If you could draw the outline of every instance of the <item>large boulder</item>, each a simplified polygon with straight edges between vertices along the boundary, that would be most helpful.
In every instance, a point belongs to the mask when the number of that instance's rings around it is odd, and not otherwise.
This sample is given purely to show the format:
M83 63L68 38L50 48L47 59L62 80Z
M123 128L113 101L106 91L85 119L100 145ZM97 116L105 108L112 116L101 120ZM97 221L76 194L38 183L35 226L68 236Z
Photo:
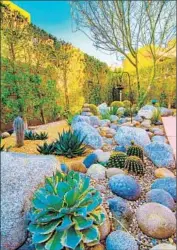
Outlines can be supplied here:
M89 146L90 146L95 149L101 148L103 146L103 142L102 138L96 129L92 127L92 126L85 122L77 122L72 125L73 130L78 132L80 134L80 138L83 139L85 137L84 143Z
M126 232L120 230L116 230L116 231L111 232L111 234L109 234L106 240L106 249L109 250L138 250L138 246L133 236L130 234Z
M106 103L103 103L98 106L98 111L99 109L100 114L104 114L108 112L109 110L109 108Z
M158 203L167 207L173 211L175 207L175 203L172 197L169 193L162 189L153 189L149 191L146 195L146 200L147 204L149 202L154 202Z
M89 117L81 115L77 115L73 118L72 122L71 126L72 126L76 123L80 122L84 122L90 124L90 120Z
M10 134L8 132L4 132L1 134L1 138L4 139L10 137Z
M176 196L176 178L170 177L164 177L166 178L161 178L154 181L151 186L151 189L162 189L166 191L172 196L175 201L177 201Z
M113 122L114 122L118 121L119 117L116 115L111 115L110 117L110 121Z
M54 156L48 156L30 155L19 153L1 152L1 250L11 250L16 249L22 245L26 239L27 235L27 214L29 210L32 196L35 190L38 188L40 184L44 183L45 177L52 176L56 169L60 170L60 165Z
M173 111L167 108L163 107L160 108L161 116L165 117L163 116L169 116L173 115Z
M154 136L153 136L151 140L153 141L151 142L157 142L166 143L167 140L165 136L156 135Z
M117 175L115 175L110 178L109 182L109 186L112 192L121 197L128 200L135 200L139 198L141 191L140 185L139 185L133 177L127 175L121 174Z
M154 110L156 110L156 108L154 106L150 105L146 105L144 106L138 111L138 115L141 117L145 118L146 119L151 119L153 115Z
M91 116L89 118L90 120L90 124L93 126L100 126L100 119L96 116Z
M147 145L151 142L148 134L144 129L132 127L124 126L125 127L120 127L117 132L114 138L115 138L115 140L119 145L126 146L130 146L132 140L137 144L143 147Z
M175 165L174 154L173 156L173 151L172 147L168 144L159 142L152 142L144 147L145 153L150 160L158 167L172 167Z
M147 203L141 206L137 209L136 216L138 224L143 233L144 233L149 236L154 238L161 239L168 238L174 234L176 230L176 221L175 216L172 211L168 208L160 204L151 202L153 203Z
M102 119L104 120L100 120L100 126L102 127L106 127L110 126L111 122L109 119Z

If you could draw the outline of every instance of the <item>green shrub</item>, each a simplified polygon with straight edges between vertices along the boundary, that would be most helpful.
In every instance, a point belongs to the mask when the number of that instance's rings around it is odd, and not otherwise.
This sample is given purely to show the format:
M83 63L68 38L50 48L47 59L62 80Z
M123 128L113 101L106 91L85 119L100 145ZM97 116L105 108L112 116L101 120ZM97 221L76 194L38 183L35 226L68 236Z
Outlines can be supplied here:
M119 108L120 107L124 107L124 106L123 102L119 101L114 101L111 103L111 107L115 106Z
M131 172L133 172L137 174L144 174L144 165L142 160L136 156L131 156L127 157L127 158L125 162L125 169L126 169Z
M32 235L32 243L35 244L35 249L40 250L45 249L49 250L72 249L84 250L87 247L99 243L100 237L98 226L102 224L105 219L105 215L102 210L101 207L102 200L98 191L89 185L89 178L81 176L80 174L73 171L71 171L66 175L63 173L58 172L52 177L46 179L44 187L37 190L34 195L32 202L32 207L30 215L31 221L28 228Z
M80 135L76 132L74 131L73 133L70 129L69 131L63 131L63 133L61 134L59 134L59 139L56 141L55 146L55 154L58 155L62 155L68 157L66 158L71 158L83 155L85 153L86 149L86 147L83 143L86 137L80 139Z
M93 115L98 116L99 114L98 110L96 105L92 104L88 104L88 106L90 109L90 111Z
M124 100L123 103L124 107L126 108L130 108L131 102L128 100Z
M154 109L151 120L152 123L154 124L159 121L161 120L161 113L160 108L155 108L157 109Z

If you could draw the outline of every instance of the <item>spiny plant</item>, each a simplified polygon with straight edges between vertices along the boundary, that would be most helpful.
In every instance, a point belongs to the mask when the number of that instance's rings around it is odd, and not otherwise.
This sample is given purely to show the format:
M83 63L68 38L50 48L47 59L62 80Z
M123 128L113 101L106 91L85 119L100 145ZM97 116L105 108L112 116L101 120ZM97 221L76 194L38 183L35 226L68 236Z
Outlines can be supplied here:
M105 120L110 120L110 114L108 110L107 112L106 112L102 114L101 115L101 119L103 120L107 119Z
M127 158L125 162L125 169L126 169L131 172L133 172L137 174L144 174L145 170L144 172L144 164L143 162L139 157L135 156L131 156L127 157Z
M49 144L46 142L44 142L44 144L40 146L41 145L37 145L37 151L41 154L47 155L52 154L54 153L55 149L55 143L49 143Z
M144 151L142 147L138 145L135 145L134 141L131 141L131 145L132 146L128 147L127 151L127 155L130 156L135 156L139 157L143 162L144 160Z
M23 119L19 116L16 118L15 119L13 123L14 130L16 135L16 146L19 147L23 146L24 144L24 123Z
M54 175L52 177L46 178L44 187L39 188L35 193L32 202L32 208L30 212L30 219L31 221L28 228L32 235L32 243L35 244L35 249L40 250L44 249L51 250L72 249L79 250L83 250L87 247L92 246L99 243L100 235L98 227L105 221L105 215L101 207L102 200L98 191L94 188L90 186L90 182L88 177L82 176L78 173L71 170L67 175L63 173L58 172Z
M160 108L155 108L152 115L151 122L154 124L159 121L161 120L161 113Z
M124 168L125 161L127 157L127 155L125 153L121 152L118 152L114 153L111 155L107 164L106 167L111 168Z
M110 106L109 114L112 115L117 115L118 111L118 107L116 106L112 106L111 108Z
M41 133L34 132L30 130L26 130L28 131L25 131L25 140L43 140L48 139L48 133L44 132L39 132Z
M86 147L83 143L86 137L85 137L81 139L79 134L76 132L74 131L73 133L71 130L67 131L64 131L64 129L62 134L59 134L59 138L55 143L55 154L58 155L62 155L67 157L68 158L72 158L83 155L85 153L86 149Z
M123 102L119 101L114 101L111 103L111 107L115 106L119 108L120 107L124 107L124 106Z
M129 100L125 100L124 99L123 104L125 108L130 108L131 106L131 102Z
M99 113L96 105L92 104L88 104L88 106L90 109L90 111L93 115L98 116Z

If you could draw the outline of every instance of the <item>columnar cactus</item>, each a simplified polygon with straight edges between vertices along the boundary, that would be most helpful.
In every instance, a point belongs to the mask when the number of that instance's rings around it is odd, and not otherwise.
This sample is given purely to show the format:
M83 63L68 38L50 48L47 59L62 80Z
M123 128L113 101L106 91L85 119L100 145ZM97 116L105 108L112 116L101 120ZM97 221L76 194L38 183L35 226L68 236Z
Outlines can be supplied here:
M24 144L24 122L23 120L19 115L14 121L13 125L16 136L16 146L19 147L23 146Z
M127 150L127 155L130 156L135 156L139 157L143 162L144 157L144 153L143 148L138 145L135 145L133 140L131 143L131 145Z

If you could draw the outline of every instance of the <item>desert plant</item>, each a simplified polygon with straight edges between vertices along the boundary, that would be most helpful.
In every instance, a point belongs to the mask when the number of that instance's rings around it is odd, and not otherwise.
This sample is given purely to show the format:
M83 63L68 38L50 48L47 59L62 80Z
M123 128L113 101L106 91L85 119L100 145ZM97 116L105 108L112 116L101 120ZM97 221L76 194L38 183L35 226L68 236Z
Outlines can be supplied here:
M142 147L138 145L135 145L134 141L131 141L131 145L132 146L128 147L127 151L127 155L130 156L135 156L139 157L143 162L144 160L144 151Z
M0 151L4 151L5 147L5 145L2 145L2 137L0 137Z
M155 108L152 115L151 122L154 124L159 121L161 120L161 113L160 108Z
M106 167L111 168L124 168L125 161L127 157L127 155L125 153L121 152L116 152L111 155L107 164Z
M55 146L55 154L58 155L62 155L68 157L66 158L71 158L83 155L85 153L86 149L86 147L83 143L86 137L80 139L80 135L76 132L74 131L73 133L71 130L67 131L64 131L64 129L62 134L59 134L59 139L56 141Z
M96 105L92 104L88 104L88 106L90 109L90 111L93 115L98 116L99 114L98 110Z
M112 115L117 115L118 111L118 107L116 106L112 106L111 108L110 106L109 114Z
M36 133L36 136L37 140L44 140L48 139L48 133L44 132L39 132L41 133Z
M69 114L68 113L67 119L67 123L70 127L71 126L73 119L75 115Z
M119 108L121 107L125 107L124 106L123 102L119 101L114 101L111 103L111 107L115 106Z
M109 111L106 112L101 114L100 117L102 120L110 120L110 115Z
M128 100L124 100L123 103L124 107L126 108L130 108L131 104L132 103Z
M16 146L19 147L23 146L24 144L24 123L23 119L19 116L16 118L15 119L13 123L14 130L16 135Z
M52 154L54 153L55 149L55 143L49 143L49 144L46 142L44 142L44 144L40 146L41 145L37 145L37 151L41 154L47 155Z
M39 188L35 193L32 202L32 208L30 214L30 219L31 221L28 228L32 235L32 241L35 245L35 249L59 250L62 249L76 249L84 250L85 247L92 246L98 243L100 239L100 235L98 227L105 221L105 215L101 207L102 200L99 192L94 188L89 185L89 178L81 176L80 174L73 171L70 171L67 175L63 173L57 172L52 177L46 178L44 187Z
M144 174L144 166L143 162L139 157L135 156L131 156L127 157L127 158L125 162L125 169L126 169L131 172L133 172L137 174Z
M37 140L37 134L31 130L26 130L25 132L24 139L27 140Z

